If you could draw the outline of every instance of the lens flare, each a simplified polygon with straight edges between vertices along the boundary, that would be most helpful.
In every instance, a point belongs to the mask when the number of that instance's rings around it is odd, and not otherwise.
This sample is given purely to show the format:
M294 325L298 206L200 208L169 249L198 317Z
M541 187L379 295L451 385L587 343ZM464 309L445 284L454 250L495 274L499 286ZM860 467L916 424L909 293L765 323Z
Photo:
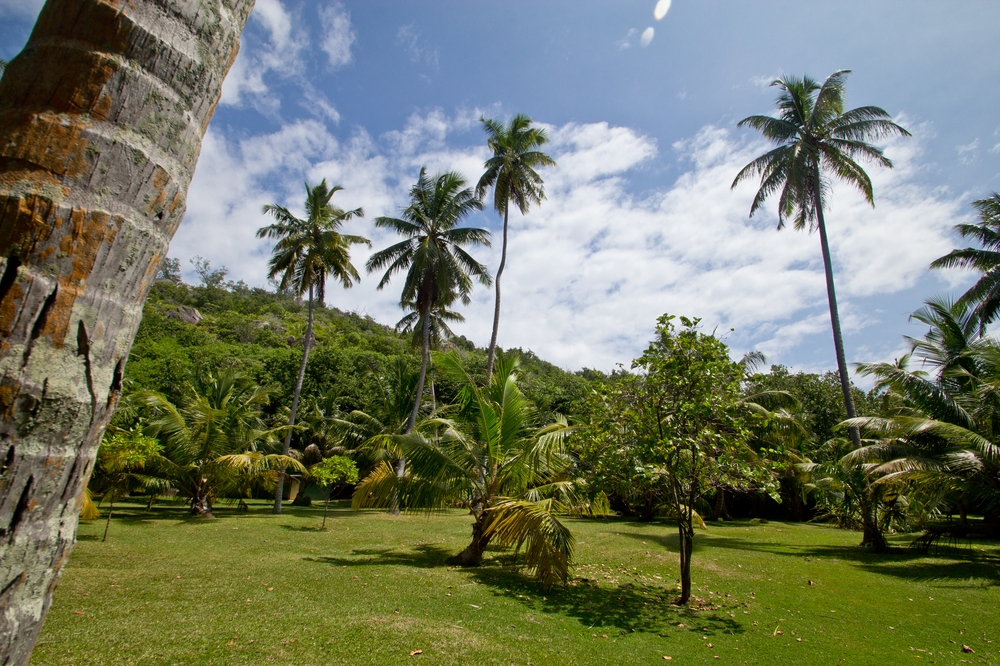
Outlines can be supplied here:
M656 5L654 11L654 17L657 21L663 19L668 12L671 6L671 0L659 0Z
M642 34L640 40L640 46L644 47L648 46L652 40L655 32L653 27L648 27Z

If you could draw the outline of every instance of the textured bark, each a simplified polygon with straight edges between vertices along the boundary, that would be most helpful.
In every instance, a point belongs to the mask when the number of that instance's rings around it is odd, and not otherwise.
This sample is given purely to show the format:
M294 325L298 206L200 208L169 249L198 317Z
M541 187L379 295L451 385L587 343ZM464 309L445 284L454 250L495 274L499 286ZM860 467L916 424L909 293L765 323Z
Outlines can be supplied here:
M289 456L292 433L292 427L296 423L297 412L313 334L313 286L309 285L309 292L307 328L303 341L303 355L297 379L290 411L289 424L289 429L284 440L282 452L284 456ZM276 514L281 514L284 488L284 475L279 475L276 487L275 497L272 512Z
M205 131L220 96L222 82L237 53L239 37L254 0L48 0L25 48L10 64L0 83L0 420L0 496L0 664L26 664L50 603L52 591L73 545L83 491L93 467L96 448L119 398L123 368L156 270L185 211L186 195Z
M834 282L833 270L822 205L822 199L818 184L820 180L817 166L815 177L814 198L817 217L817 224L820 237L822 254L823 258L836 357L843 395L848 419L856 418L856 411L853 399L845 355ZM860 448L861 444L860 434L857 427L853 426L849 428L849 433L855 448Z

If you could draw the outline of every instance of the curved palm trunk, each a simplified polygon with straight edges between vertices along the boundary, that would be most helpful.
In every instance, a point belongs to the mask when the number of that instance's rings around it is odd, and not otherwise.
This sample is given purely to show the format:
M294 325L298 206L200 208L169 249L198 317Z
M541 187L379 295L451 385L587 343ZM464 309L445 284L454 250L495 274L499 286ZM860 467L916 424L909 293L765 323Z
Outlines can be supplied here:
M475 519L472 530L472 539L469 545L461 552L449 559L449 563L459 566L468 567L477 566L481 563L486 548L488 547L491 537L485 535L488 523L485 512L474 513Z
M814 189L814 198L817 214L817 224L819 232L824 265L829 305L837 363L846 410L848 418L856 418L856 411L851 391L850 379L847 367L835 290L832 263L823 212L821 196L817 185ZM850 427L849 432L855 448L860 448L861 444L860 434L857 427ZM817 183L819 182L817 171Z
M155 271L184 215L187 191L206 129L220 95L222 82L237 53L239 37L254 0L201 0L197 3L173 3L160 0L47 0L25 48L10 64L0 82L0 462L0 664L26 664L50 604L52 591L73 547L82 498L100 439L119 399L125 363Z
M509 200L505 206L503 230L502 251L501 259L495 279L495 306L492 333L488 352L487 369L487 382L489 382L492 376L498 332L501 303L501 297L500 280L505 267L508 237Z
M303 355L298 374L291 407L289 421L289 429L284 440L282 452L284 456L289 456L292 433L292 428L295 424L308 357L312 341L313 327L313 286L309 285L307 328L303 343ZM281 514L282 510L284 475L279 473L276 489L274 505L272 510L273 514Z

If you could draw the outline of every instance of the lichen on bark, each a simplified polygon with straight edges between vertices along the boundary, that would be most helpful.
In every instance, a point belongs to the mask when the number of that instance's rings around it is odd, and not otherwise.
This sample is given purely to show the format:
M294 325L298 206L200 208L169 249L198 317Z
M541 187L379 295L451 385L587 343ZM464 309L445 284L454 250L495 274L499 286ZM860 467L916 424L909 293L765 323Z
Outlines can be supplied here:
M24 51L13 59L0 83L0 663L26 664L51 599L51 594L74 541L82 493L93 466L96 447L117 402L123 368L155 270L183 216L187 191L205 131L220 96L222 82L236 55L240 35L254 0L47 0Z

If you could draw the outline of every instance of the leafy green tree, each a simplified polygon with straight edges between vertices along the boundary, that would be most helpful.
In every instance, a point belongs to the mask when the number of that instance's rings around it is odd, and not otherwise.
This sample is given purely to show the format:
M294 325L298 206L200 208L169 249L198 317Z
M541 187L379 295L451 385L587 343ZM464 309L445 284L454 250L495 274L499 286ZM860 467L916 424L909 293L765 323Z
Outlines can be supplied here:
M364 237L342 234L339 230L346 221L363 216L362 208L346 211L330 203L334 194L343 189L339 185L329 188L324 178L320 184L311 187L306 182L305 219L297 217L284 207L276 204L266 204L262 213L271 215L277 222L257 230L257 237L276 240L269 266L269 279L280 278L278 285L280 289L290 291L300 297L308 292L308 311L307 326L303 342L303 354L290 409L289 426L294 426L310 349L313 342L313 315L314 297L323 305L327 278L337 279L346 288L350 288L360 276L350 260L350 246L360 244L370 246L370 242ZM281 513L283 479L279 477L275 494L274 513ZM289 453L292 433L290 428L284 441L283 456Z
M955 267L975 269L982 274L974 285L959 299L958 304L969 309L982 328L995 321L1000 313L1000 194L995 192L989 197L974 201L973 205L979 212L980 222L976 224L960 224L955 226L955 230L964 238L974 240L980 244L980 248L957 249L931 263L931 268L948 268Z
M609 470L612 478L617 474L620 486L640 486L650 506L665 505L667 514L676 518L680 543L681 593L678 602L686 605L691 595L691 562L695 524L701 522L694 508L706 494L719 487L760 487L773 490L771 474L747 446L747 410L741 403L744 366L731 360L726 345L713 336L700 333L697 319L679 318L682 328L678 331L670 314L659 317L655 337L645 352L631 364L634 372L619 372L603 390L593 413L584 462L594 465L618 464L618 470ZM621 459L620 451L626 451L627 459Z
M308 468L308 474L314 482L326 489L326 494L324 508L324 518L320 529L325 529L325 523L327 518L329 502L333 489L338 484L356 484L358 480L358 470L354 461L347 457L338 455L328 457Z
M535 422L536 411L517 386L518 358L499 354L495 372L488 385L478 387L455 353L438 355L438 366L445 372L463 381L455 419L425 419L418 431L393 438L409 461L408 474L400 479L384 462L356 487L353 502L354 508L390 506L395 501L408 510L433 510L461 504L468 508L474 519L471 543L451 561L460 566L477 566L490 543L519 551L523 546L527 565L544 585L567 577L573 542L569 530L558 520L558 514L575 505L573 483L566 475L573 463L565 442L571 430L564 419L539 427Z
M545 166L556 166L555 161L538 149L549 141L544 129L532 126L531 118L523 114L517 114L507 123L481 117L480 121L488 136L487 144L493 155L484 165L485 171L477 184L476 193L479 198L483 198L490 187L494 187L494 207L503 217L503 237L501 259L495 278L495 305L492 331L487 360L487 377L492 374L496 349L501 303L500 280L506 264L508 233L509 208L512 201L522 214L526 214L532 203L539 205L544 196L543 180L535 169Z
M144 490L154 487L165 487L165 481L150 473L149 464L161 454L163 447L157 439L145 435L139 427L106 435L98 451L94 474L90 485L101 490L103 494L102 500L109 500L108 516L102 541L106 541L115 502L127 496L132 492Z
M141 395L141 400L151 412L147 433L159 437L164 446L163 456L156 462L159 474L167 477L183 496L188 497L192 514L211 517L213 503L217 494L244 489L248 481L260 481L266 484L275 483L285 468L304 469L300 462L288 455L264 453L261 448L276 432L266 427L260 412L276 391L272 388L262 388L230 369L215 376L211 375L191 388L186 403L179 407L161 394L152 392Z
M830 174L856 187L874 207L872 181L855 159L862 158L888 168L893 166L882 150L868 142L895 135L910 136L909 132L892 121L885 110L872 105L844 111L844 83L850 70L840 70L829 76L822 85L807 77L782 76L770 85L780 88L777 103L778 117L755 115L740 120L738 127L750 127L759 131L777 147L752 161L737 174L732 187L747 179L760 177L760 185L750 209L751 217L770 195L780 191L778 206L779 230L783 228L786 219L791 218L796 230L815 227L819 232L838 369L846 411L849 419L856 416L845 355L834 283L833 269L824 215L824 197L830 190ZM860 447L860 436L856 428L849 431L855 447Z
M381 291L397 272L406 271L400 302L402 306L414 304L419 312L422 326L422 347L421 368L414 402L407 425L407 433L413 430L422 399L430 357L431 313L441 304L447 305L457 299L464 304L469 304L474 278L484 285L491 285L491 279L485 266L474 259L463 246L489 246L489 232L482 229L457 226L468 215L484 207L471 188L464 188L465 180L457 173L449 172L430 177L422 167L417 182L410 191L410 204L402 213L402 218L380 217L375 220L375 227L393 230L406 239L372 255L366 265L368 272L385 271L378 285ZM397 474L401 476L405 470L405 458L399 458Z

